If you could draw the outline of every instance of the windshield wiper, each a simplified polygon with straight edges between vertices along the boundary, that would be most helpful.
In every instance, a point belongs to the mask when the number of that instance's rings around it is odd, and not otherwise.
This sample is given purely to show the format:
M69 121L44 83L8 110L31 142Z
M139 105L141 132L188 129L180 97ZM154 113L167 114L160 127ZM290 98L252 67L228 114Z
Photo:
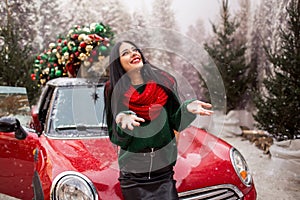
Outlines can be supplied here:
M69 130L88 131L89 130L107 130L107 126L103 125L63 125L65 126L61 125L63 126L59 126L55 128L56 131Z

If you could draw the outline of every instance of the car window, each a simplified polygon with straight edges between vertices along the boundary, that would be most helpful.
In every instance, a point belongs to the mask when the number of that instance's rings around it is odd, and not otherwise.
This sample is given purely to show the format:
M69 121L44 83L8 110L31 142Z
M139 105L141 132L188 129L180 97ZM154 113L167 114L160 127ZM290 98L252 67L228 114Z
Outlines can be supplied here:
M85 87L63 88L59 88L56 93L55 99L51 115L50 135L60 137L71 137L78 136L83 137L98 136L102 136L107 134L107 129L104 112L104 98L103 94L104 88L103 86L99 87L95 86L96 87Z
M30 107L27 95L26 88L22 87L21 87L0 86L0 117L8 116L12 116L18 118L23 126L28 126L30 122L31 118L30 113Z

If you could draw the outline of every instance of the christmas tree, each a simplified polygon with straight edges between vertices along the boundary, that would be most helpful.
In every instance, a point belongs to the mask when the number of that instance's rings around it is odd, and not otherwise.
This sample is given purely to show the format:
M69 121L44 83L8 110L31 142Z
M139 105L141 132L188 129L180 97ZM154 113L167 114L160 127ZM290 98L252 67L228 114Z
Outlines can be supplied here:
M216 36L211 43L205 43L204 46L205 49L209 54L213 60L219 71L221 75L221 80L216 80L217 83L221 83L218 81L223 81L226 92L226 102L227 100L226 113L232 110L237 109L243 109L248 101L245 98L246 94L248 90L248 85L252 80L248 76L248 68L249 68L246 64L245 56L246 46L245 42L236 40L236 31L239 25L236 21L230 19L228 4L228 0L222 0L221 19L221 23L219 27L213 24L213 31ZM211 87L215 91L209 91L213 94L218 92L218 85ZM210 66L206 66L207 70L210 74L211 72ZM224 99L224 97L220 97L220 99Z
M279 140L299 138L300 134L300 78L299 80L300 69L300 0L291 0L286 8L288 17L287 20L287 25L286 29L280 29L280 35L281 39L280 46L280 51L276 53L272 53L266 48L269 61L274 65L274 73L264 79L264 86L265 86L256 100L257 113L254 117L257 122L259 127L267 131Z

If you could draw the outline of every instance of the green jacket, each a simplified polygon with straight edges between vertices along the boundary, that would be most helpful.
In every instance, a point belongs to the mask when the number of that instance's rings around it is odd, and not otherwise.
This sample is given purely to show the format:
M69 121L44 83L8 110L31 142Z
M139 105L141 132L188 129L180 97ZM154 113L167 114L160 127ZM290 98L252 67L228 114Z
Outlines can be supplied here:
M187 111L187 105L194 100L188 100L180 104L176 94L171 93L160 115L155 120L143 122L139 127L134 127L134 130L131 131L127 129L125 130L115 124L117 132L117 135L112 133L113 125L109 125L110 138L111 142L121 147L121 150L119 154L119 167L128 169L146 162L138 157L135 164L134 160L140 153L142 157L146 155L142 154L149 151L161 149L155 159L160 160L155 163L158 169L166 165L174 165L177 157L177 151L176 140L174 130L180 131L186 128L197 116ZM120 112L126 111L125 106L120 108ZM139 88L137 92L141 92L144 90ZM132 167L128 166L128 163L132 163Z

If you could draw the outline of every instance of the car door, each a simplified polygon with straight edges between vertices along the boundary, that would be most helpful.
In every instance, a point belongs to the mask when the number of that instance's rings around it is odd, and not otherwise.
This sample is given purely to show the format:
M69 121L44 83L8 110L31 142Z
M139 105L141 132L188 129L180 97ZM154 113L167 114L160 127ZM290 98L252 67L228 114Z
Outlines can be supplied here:
M37 144L37 134L29 131L26 138L22 140L16 139L14 132L0 132L0 192L8 195L22 199L32 199L33 196L32 181L34 165L34 159L33 152ZM20 120L21 124L25 126L29 123L30 117L29 105L26 93L26 89L11 87L0 87L0 117L15 117Z

